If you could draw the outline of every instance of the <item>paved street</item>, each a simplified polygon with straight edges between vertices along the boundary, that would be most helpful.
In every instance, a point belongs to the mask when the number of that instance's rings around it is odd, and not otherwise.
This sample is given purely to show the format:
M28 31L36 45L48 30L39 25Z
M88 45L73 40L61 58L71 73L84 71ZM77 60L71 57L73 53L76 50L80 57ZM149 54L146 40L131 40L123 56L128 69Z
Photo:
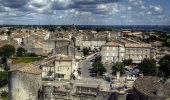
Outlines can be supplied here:
M90 60L95 58L94 55L95 54L88 56L87 58L79 63L80 69L81 67L81 73L82 71L81 76L83 78L90 78L91 77L89 71L90 71L89 68L91 68L91 64Z

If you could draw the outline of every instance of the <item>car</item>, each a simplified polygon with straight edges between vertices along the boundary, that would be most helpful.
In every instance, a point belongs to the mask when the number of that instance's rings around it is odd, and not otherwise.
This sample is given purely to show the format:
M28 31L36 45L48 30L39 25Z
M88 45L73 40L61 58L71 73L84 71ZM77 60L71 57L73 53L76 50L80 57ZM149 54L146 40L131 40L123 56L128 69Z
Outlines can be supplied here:
M81 59L81 60L85 60L87 58L83 56Z
M89 61L94 62L95 62L95 59L92 59Z

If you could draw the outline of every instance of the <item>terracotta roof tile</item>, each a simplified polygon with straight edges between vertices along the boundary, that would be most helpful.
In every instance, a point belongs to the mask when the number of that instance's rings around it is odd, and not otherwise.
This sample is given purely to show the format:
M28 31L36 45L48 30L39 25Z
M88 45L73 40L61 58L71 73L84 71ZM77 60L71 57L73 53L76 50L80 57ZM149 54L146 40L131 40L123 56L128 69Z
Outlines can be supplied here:
M33 65L35 64L29 63L27 64L23 63L21 64L15 65L11 67L10 71L19 71L27 73L34 74L38 75L41 74L42 71L40 70L38 66Z

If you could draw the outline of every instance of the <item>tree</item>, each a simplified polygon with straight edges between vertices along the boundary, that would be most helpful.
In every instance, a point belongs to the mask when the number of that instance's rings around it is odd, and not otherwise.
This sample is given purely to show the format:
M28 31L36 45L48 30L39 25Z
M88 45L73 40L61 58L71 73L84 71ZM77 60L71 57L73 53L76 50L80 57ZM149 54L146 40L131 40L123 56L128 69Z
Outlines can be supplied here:
M11 35L11 31L7 31L6 33L9 37Z
M8 44L6 45L5 45L2 47L0 49L1 63L1 65L2 63L5 69L5 70L9 70L8 69L7 59L13 55L14 53L15 55L15 50L14 46Z
M0 71L0 87L2 87L8 83L7 80L8 72L4 71Z
M39 56L34 53L28 53L24 55L27 57L37 57Z
M116 75L117 72L120 72L120 75L124 75L125 73L125 68L123 67L125 67L123 63L119 62L116 62L112 67L112 74Z
M169 40L168 38L164 44L168 47L170 47L170 38Z
M4 45L4 46L0 48L0 50L1 48L0 53L2 57L7 57L7 58L13 55L14 53L15 55L15 47L13 45L7 44L8 45Z
M7 100L8 96L8 92L6 91L2 91L0 95L3 99L4 100ZM5 98L6 98L7 99L5 99Z
M170 76L170 55L165 55L161 60L160 58L159 65L160 65L159 70L163 75L165 78L169 78Z
M53 32L55 32L55 28L51 26L48 28L48 31Z
M153 59L149 59L147 58L145 59L141 62L139 66L140 66L140 70L144 75L155 76L158 74L158 67L156 67L156 61Z
M26 53L27 51L23 48L21 47L17 49L16 55L20 57L24 56Z
M82 50L84 56L90 55L89 54L90 49L86 47L85 46Z
M100 62L94 62L92 65L94 71L96 71L98 75L102 75L105 71L106 73L106 70L102 63Z
M1 30L0 35L2 35L6 32L2 31Z
M68 28L68 27L63 25L61 27L65 32Z
M127 66L131 65L132 63L132 59L125 59L123 62L124 65Z

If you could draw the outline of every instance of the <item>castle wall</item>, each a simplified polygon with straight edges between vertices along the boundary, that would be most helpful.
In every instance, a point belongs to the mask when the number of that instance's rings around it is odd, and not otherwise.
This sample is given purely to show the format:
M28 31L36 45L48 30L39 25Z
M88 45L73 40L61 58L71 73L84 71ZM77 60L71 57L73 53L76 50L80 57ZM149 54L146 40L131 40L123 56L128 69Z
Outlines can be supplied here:
M9 79L9 100L29 100L27 99L32 100L38 100L38 94L39 88L40 90L42 85L41 78L41 74L39 75L30 74L17 71L13 71L15 72L9 72L9 77L8 75Z

